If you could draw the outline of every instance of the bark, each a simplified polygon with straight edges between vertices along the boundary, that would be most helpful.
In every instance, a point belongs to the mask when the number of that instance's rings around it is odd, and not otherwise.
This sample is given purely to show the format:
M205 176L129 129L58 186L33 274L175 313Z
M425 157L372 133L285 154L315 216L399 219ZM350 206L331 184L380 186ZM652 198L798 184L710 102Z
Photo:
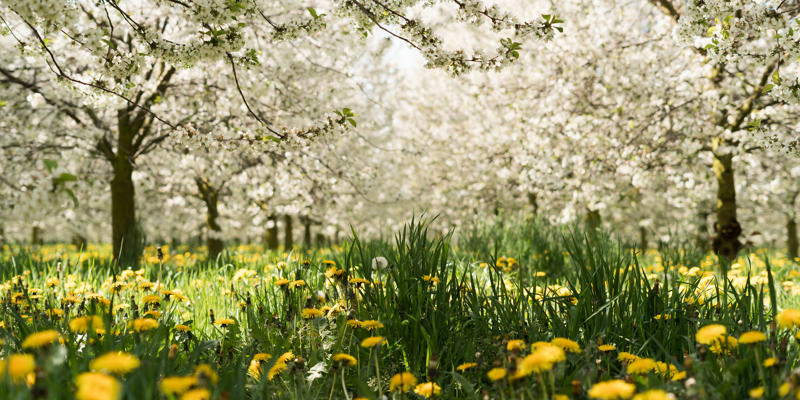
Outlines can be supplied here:
M312 246L311 221L308 217L303 217L302 220L304 232L303 230L303 246L307 248L313 247Z
M285 225L284 228L284 248L288 251L292 249L294 243L293 240L293 220L291 215L285 215L284 218Z
M319 232L317 232L315 240L316 246L321 248L326 246L327 245L327 241L326 237L323 233Z
M723 143L723 139L716 137L712 143L713 159L713 168L718 187L717 188L716 221L714 226L715 234L713 241L713 250L720 257L729 261L735 258L742 246L739 240L742 230L737 218L736 195L735 191L734 172L732 164L733 155L731 153L721 154L717 150Z
M644 227L639 227L640 245L641 249L645 252L648 248L648 244L649 246L648 240L647 229Z
M708 217L711 213L705 209L701 209L697 214L698 220L698 230L696 238L696 246L703 249L707 251L709 246Z
M133 141L143 122L130 119L132 112L130 108L119 109L117 116L118 120L117 151L110 160L112 164L113 176L111 183L112 237L114 259L125 266L138 266L140 253L139 249L140 233L136 223L135 198L135 190L132 175L134 168L132 160L134 153Z
M268 218L272 225L265 233L265 244L266 248L274 250L278 249L279 245L279 237L278 239L279 231L277 217L275 214L271 214Z
M41 236L42 232L40 227L34 226L31 231L31 244L34 245L41 245L43 244L43 240Z
M797 224L793 215L788 217L787 224L786 223L787 231L787 248L789 256L793 259L798 257L798 245Z
M536 194L532 192L528 192L527 196L529 205L531 207L531 211L532 215L537 215L538 213L538 209L539 209L537 196Z
M208 182L201 178L197 178L196 181L200 196L207 208L206 223L206 233L207 261L215 261L224 248L224 244L220 236L221 232L221 228L218 222L219 213L218 208L219 194L219 190L211 186Z
M587 213L585 217L585 224L587 231L593 232L598 230L600 228L602 220L600 215L599 210L591 210L587 209Z

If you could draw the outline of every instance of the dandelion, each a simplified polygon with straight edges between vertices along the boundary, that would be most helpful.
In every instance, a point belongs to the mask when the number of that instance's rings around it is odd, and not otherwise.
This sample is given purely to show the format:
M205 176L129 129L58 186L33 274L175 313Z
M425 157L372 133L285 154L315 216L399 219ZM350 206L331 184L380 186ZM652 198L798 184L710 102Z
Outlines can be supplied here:
M508 351L513 352L517 352L525 350L526 346L525 342L522 340L517 339L513 340L509 340L506 347Z
M76 379L77 390L75 396L76 400L114 400L118 398L121 390L121 385L119 381L113 377L99 372L87 372L79 375Z
M361 347L368 348L372 348L377 346L385 342L386 341L384 337L380 336L371 336L373 337L368 337L361 341Z
M183 332L191 332L191 327L181 324L177 324L174 328L175 330Z
M759 399L763 397L764 393L765 390L763 386L751 389L748 393L750 398L757 399Z
M698 330L696 334L696 338L697 342L706 345L710 345L718 341L723 338L727 334L727 330L725 326L718 324L712 324L703 327Z
M218 382L219 379L218 375L212 368L209 364L198 364L194 369L194 374L198 379L199 381L204 380L214 385Z
M313 308L304 308L301 312L301 317L305 319L312 319L320 317L324 314L321 310Z
M718 354L723 354L721 353L729 354L734 349L738 348L738 343L737 339L731 336L728 336L727 339L719 340L713 343L709 348L713 353Z
M537 345L535 351L522 359L518 365L514 378L520 378L535 373L539 373L547 371L553 368L554 364L566 360L566 356L564 352L560 347L544 342L547 345L541 344Z
M14 382L22 382L27 378L29 374L32 374L35 368L35 360L33 356L29 354L13 354L6 360L0 360L0 374L7 373Z
M281 287L290 283L291 282L287 279L282 278L277 280L274 283L275 286L280 287Z
M433 396L441 393L441 387L433 382L426 382L418 385L413 389L415 393L426 398L429 398Z
M589 390L588 393L589 397L602 400L612 400L627 399L631 398L635 390L635 385L618 379L605 381L594 384Z
M140 365L140 361L136 356L122 352L110 352L98 357L90 363L91 370L104 371L108 373L120 375L125 374L139 367Z
M165 377L161 382L160 387L162 392L167 396L173 396L180 395L189 390L190 388L198 383L196 376L174 376L170 377Z
M458 371L462 372L468 369L473 368L477 366L477 363L471 362L467 362L469 363L464 363L457 366L456 369Z
M777 359L773 357L769 357L764 360L762 364L764 366L762 367L768 368L773 366L776 365L778 360Z
M800 310L790 309L786 309L777 314L776 319L779 327L787 329L800 326Z
M46 331L37 332L30 335L25 338L21 345L22 349L27 349L38 348L46 346L54 342L60 338L60 334L54 330L44 330Z
M640 358L628 364L627 369L627 373L632 375L634 374L641 375L646 374L656 369L658 367L654 359L648 358Z
M285 362L278 360L270 369L268 372L268 378L270 381L273 380L275 376L279 375L287 369L287 367L286 362Z
M621 362L629 363L634 361L639 358L639 357L635 355L628 352L621 352L617 354L617 359Z
M655 390L651 390L638 394L633 397L633 400L670 400L674 397L662 390L656 389Z
M400 392L408 392L417 385L417 381L416 377L412 374L408 372L400 372L402 373L395 374L390 380L389 392L394 392L396 391Z
M148 295L146 295L141 299L142 303L149 305L160 305L160 304L162 300L160 296L152 294Z
M289 289L292 289L300 287L301 288L305 286L306 286L306 282L303 280L296 280L289 283Z
M209 390L205 388L199 388L193 389L188 391L181 396L179 400L208 400L211 398L211 394Z
M494 368L489 371L488 371L487 375L489 379L495 382L502 379L506 377L507 373L506 369L504 368Z
M157 328L159 324L157 320L149 318L139 318L132 321L130 325L135 332L145 332Z
M350 319L346 321L346 323L347 325L353 328L357 328L361 326L361 321L359 321L354 319Z
M779 396L784 397L788 395L791 389L791 384L788 382L783 382L779 387L778 392Z
M97 329L104 329L104 325L102 317L97 316L82 316L70 320L69 324L70 330L74 333L87 333L90 327Z
M219 318L214 321L213 324L218 325L222 327L227 327L234 324L235 322L233 319L229 318Z
M551 340L551 343L562 348L565 352L580 354L582 351L578 343L572 340L565 338L558 337Z
M345 366L353 366L357 365L357 361L356 358L351 355L344 353L337 353L339 354L335 354L332 358L334 362L340 363Z
M616 350L616 349L615 345L611 344L604 344L598 346L598 350L602 352L608 352Z
M750 331L744 333L739 337L738 342L742 344L752 344L762 342L766 340L767 338L765 334L761 332L757 331Z
M370 281L362 278L350 278L349 281L351 284L356 285L362 285L360 284L369 285L370 283Z
M373 331L380 328L383 328L384 326L381 322L374 320L368 320L360 322L360 327L364 329L369 331Z

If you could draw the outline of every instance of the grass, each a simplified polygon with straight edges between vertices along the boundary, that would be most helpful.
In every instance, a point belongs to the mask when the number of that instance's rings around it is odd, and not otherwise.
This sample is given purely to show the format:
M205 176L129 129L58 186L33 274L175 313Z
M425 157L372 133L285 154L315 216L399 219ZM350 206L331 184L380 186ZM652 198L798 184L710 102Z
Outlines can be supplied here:
M461 234L455 246L452 234L432 235L425 220L413 220L391 240L361 240L356 233L341 247L279 253L248 246L228 250L215 264L204 264L189 249L170 249L162 269L152 248L147 251L141 271L111 266L106 247L91 247L83 252L66 246L3 250L0 266L2 359L0 366L0 399L53 398L160 398L289 399L418 398L427 397L475 399L630 398L634 393L692 399L721 398L794 398L800 386L794 377L799 341L794 337L800 318L791 312L800 291L795 262L772 250L754 250L730 265L724 277L716 259L684 242L660 243L658 249L645 252L597 232L588 234L574 227L555 226L529 218L490 221ZM749 344L731 341L749 331L763 332L764 340ZM400 372L410 372L415 380L407 392L397 391ZM52 329L59 337L30 345L31 335ZM708 325L721 325L725 332L709 338L696 333ZM95 324L79 327L82 316L98 316ZM127 363L119 354L133 355L134 363ZM364 348L370 340L381 344Z

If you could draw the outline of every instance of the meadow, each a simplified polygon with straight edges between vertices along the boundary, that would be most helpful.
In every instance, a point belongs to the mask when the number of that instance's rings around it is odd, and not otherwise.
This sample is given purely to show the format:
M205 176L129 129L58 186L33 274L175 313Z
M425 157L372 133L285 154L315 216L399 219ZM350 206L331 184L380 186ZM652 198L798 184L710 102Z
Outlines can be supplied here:
M336 247L273 252L252 245L227 249L216 262L202 262L202 249L163 247L159 258L155 247L147 247L139 269L111 264L109 246L44 245L36 248L5 246L0 259L0 345L0 399L417 399L685 399L800 398L800 375L797 371L800 279L796 261L773 249L748 249L729 265L686 241L675 241L644 251L605 235L526 219L488 223L459 234L457 244L450 235L433 234L424 221L413 221L387 239L362 241L356 236Z

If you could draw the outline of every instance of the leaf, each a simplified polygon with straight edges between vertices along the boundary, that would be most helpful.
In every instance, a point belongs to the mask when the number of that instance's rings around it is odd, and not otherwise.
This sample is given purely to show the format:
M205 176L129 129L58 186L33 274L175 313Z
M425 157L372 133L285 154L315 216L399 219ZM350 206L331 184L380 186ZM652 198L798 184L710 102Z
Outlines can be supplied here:
M63 173L58 177L56 179L57 183L61 184L61 183L77 181L77 176L67 173Z
M46 168L51 172L58 166L57 162L54 160L48 159L44 159L43 161L45 165Z

